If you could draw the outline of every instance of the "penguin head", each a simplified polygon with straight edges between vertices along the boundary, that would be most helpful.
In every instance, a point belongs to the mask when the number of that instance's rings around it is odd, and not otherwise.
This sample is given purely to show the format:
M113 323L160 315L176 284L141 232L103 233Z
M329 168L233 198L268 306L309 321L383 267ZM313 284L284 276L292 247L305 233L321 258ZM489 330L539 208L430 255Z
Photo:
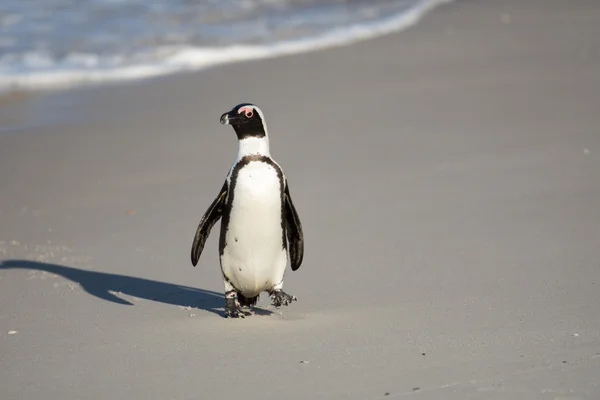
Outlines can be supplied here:
M250 137L256 137L261 138L267 135L266 125L262 111L255 105L248 103L243 103L236 106L230 111L222 114L220 120L221 124L227 124L232 126L239 140L240 140Z

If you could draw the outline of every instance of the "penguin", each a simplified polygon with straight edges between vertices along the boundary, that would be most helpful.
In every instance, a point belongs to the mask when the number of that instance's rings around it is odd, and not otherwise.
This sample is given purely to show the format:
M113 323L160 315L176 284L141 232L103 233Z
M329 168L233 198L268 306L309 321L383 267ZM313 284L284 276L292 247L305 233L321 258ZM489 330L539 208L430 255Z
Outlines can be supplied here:
M302 263L304 252L304 236L300 219L291 197L287 179L281 167L271 156L266 121L261 108L249 103L242 103L220 116L220 124L231 125L238 138L238 153L220 191L199 222L193 241L191 252L191 265L196 266L201 255L206 241L214 225L221 219L219 242L219 256L225 291L225 316L231 318L243 318L251 313L247 311L256 304L261 293L267 291L275 307L287 306L298 299L282 290L285 270L289 260L292 271L298 270Z

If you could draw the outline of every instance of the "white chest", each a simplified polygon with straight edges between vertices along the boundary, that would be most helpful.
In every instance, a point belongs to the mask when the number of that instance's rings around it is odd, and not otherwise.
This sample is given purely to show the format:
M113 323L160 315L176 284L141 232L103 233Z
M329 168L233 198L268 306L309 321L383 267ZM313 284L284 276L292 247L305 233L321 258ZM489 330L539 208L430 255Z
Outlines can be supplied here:
M281 204L280 179L277 170L272 166L264 162L257 161L253 161L239 170L235 184L233 195L232 212L239 212L240 217L258 218L259 217L279 213ZM241 210L250 211L245 212Z
M226 235L226 245L221 260L223 271L238 290L243 290L249 293L268 289L282 279L287 261L287 257L283 242L281 200L281 180L277 170L267 162L252 162L240 169L237 175L234 179L235 185L231 194L233 196Z

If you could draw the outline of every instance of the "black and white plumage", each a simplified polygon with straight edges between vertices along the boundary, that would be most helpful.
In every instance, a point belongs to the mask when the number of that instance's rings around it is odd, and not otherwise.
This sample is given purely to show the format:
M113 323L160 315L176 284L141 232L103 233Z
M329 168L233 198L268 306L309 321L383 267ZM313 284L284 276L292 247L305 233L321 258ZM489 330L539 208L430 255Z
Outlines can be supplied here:
M270 155L269 140L264 115L256 105L246 103L238 105L221 116L220 123L232 125L239 142L237 157L218 195L206 211L199 224L193 242L191 253L192 264L196 266L211 230L218 220L222 218L219 243L220 262L224 280L226 299L225 311L228 317L244 317L248 312L243 308L255 305L261 292L268 292L275 306L287 305L297 299L282 290L285 269L289 258L291 269L296 272L303 260L304 243L302 226L291 197L286 177L282 169Z

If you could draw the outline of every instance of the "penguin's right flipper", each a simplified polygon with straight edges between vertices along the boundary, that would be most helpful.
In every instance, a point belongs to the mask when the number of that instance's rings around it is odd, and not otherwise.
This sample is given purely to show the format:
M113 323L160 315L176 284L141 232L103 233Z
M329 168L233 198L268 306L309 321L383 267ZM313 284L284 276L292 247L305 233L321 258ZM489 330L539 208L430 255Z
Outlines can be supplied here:
M206 241L212 228L222 215L222 209L224 205L228 189L228 184L226 180L218 196L209 207L204 214L198 226L193 242L191 252L191 261L193 266L196 266L201 255Z

